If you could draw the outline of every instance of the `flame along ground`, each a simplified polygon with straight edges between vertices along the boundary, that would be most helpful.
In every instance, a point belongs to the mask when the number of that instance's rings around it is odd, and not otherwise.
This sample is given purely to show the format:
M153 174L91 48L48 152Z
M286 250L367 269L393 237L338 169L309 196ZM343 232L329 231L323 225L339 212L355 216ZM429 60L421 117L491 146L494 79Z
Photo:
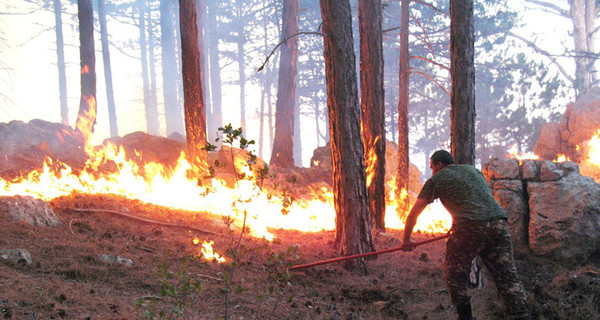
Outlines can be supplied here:
M589 140L585 141L580 145L576 145L575 149L578 153L583 154L582 160L579 164L579 168L582 175L588 176L593 178L600 184L600 127L593 136ZM520 160L536 160L540 158L539 156L533 153L525 153L519 152L515 145L507 151L512 158ZM567 161L572 161L569 157L563 154L558 154L556 158L552 161L559 163Z
M283 214L281 209L285 199L267 193L260 189L251 180L240 180L236 188L227 188L222 180L211 179L210 192L206 192L206 187L199 187L197 181L188 179L186 173L191 167L182 152L175 168L170 170L157 163L148 163L142 168L126 158L124 150L111 144L97 148L86 148L90 157L86 164L86 168L76 175L71 168L63 164L54 163L52 159L47 159L41 172L34 171L18 181L7 181L0 178L0 195L8 196L17 195L29 195L46 201L75 192L93 194L115 194L153 204L173 208L201 212L231 218L238 228L242 227L245 211L247 215L246 222L252 236L273 240L274 236L269 232L269 228L296 230L306 232L315 232L335 229L335 215L332 192L326 189L316 190L314 200L306 201L298 200L289 205L287 214ZM431 233L446 232L451 224L450 215L440 205L421 214L415 230ZM397 216L395 200L390 199L386 211L386 227L393 229L403 229L404 222ZM113 161L119 169L116 173L99 175L98 167L109 160ZM253 173L240 166L238 169L248 175ZM63 168L58 171L50 168Z

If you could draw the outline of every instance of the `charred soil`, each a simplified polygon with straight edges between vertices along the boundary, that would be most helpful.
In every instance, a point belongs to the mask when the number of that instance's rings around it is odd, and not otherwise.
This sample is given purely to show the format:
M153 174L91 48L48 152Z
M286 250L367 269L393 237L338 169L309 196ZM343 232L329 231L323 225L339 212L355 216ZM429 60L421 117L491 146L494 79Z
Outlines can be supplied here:
M453 319L455 314L444 287L442 266L445 240L424 245L410 253L396 252L386 254L368 262L369 275L361 276L347 271L338 263L287 272L289 266L336 257L333 232L304 233L293 231L271 230L277 236L273 242L244 235L238 245L240 230L231 229L220 219L200 213L169 209L111 195L72 195L52 200L50 205L62 222L58 227L32 226L0 215L0 249L24 249L31 253L33 263L0 260L0 317L6 319L170 319ZM517 258L517 266L528 294L534 319L600 319L600 268L597 260L584 266L568 268L558 263L528 256ZM506 319L506 314L493 284L485 274L483 288L472 290L474 313L480 319ZM204 259L194 238L214 241L214 250L227 258L224 264ZM401 234L396 230L374 236L377 250L399 246ZM427 240L431 235L415 234L416 240ZM132 216L165 223L159 224L132 218Z

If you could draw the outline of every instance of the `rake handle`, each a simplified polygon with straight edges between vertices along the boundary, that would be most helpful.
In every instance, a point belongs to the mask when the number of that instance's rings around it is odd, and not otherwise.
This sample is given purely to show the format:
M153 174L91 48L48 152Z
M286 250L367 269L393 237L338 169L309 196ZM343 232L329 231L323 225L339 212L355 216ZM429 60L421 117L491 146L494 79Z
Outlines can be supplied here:
M402 249L404 247L400 246L383 250L370 252L366 253L352 255L348 256L338 257L306 264L297 265L290 268L287 270L295 270L313 267L315 266L337 262L342 261L359 258L382 254L397 251ZM413 248L421 245L437 241L443 239L448 238L450 234L446 234L441 236L435 237L431 239L413 243Z

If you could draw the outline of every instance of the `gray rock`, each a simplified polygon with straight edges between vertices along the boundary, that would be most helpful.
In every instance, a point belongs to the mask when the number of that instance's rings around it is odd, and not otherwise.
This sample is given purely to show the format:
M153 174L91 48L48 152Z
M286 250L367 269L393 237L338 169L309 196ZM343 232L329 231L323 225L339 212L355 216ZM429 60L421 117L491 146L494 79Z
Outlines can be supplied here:
M540 161L528 160L524 160L521 166L522 170L522 176L523 180L536 180L540 173L540 167L541 165Z
M105 262L111 264L120 264L129 267L133 266L133 262L131 259L119 256L110 255L102 254L103 255L99 255L100 259Z
M506 159L492 158L489 162L482 167L482 172L487 180L512 179L519 179L520 181L521 176L519 164L519 161L515 159Z
M25 249L3 249L5 250L0 250L0 259L5 260L13 261L14 263L31 265L33 261L32 260L31 254Z
M59 225L60 221L48 204L42 200L34 198L30 196L4 196L0 198L0 214L6 215L10 217L14 220L20 220L32 225L45 226L50 226L55 227Z
M538 181L554 181L562 178L566 176L571 172L575 172L579 173L578 165L572 162L555 163L547 160L545 161L541 161L540 166L539 176Z
M497 187L502 185L502 189L497 188L492 191L494 197L503 208L508 217L509 228L513 241L514 251L520 253L525 253L529 252L527 237L528 237L528 213L527 202L524 196L521 180L509 180L508 183L501 184L497 182L493 184Z
M529 227L529 245L534 253L562 261L569 264L577 264L585 262L594 252L600 250L600 185L588 177L583 176L573 171L566 176L558 180L550 181L530 182L527 189L529 197L530 222Z

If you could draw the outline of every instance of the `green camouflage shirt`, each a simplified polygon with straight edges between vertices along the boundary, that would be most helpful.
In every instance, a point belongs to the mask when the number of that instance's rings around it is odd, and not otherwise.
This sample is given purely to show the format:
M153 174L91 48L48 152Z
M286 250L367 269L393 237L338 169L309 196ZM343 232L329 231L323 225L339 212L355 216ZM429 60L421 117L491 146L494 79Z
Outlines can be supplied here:
M430 203L439 198L444 206L452 216L454 225L470 221L488 221L507 217L502 208L495 200L482 173L474 167L469 165L449 165L444 168L427 180L420 193L418 198L423 199Z

